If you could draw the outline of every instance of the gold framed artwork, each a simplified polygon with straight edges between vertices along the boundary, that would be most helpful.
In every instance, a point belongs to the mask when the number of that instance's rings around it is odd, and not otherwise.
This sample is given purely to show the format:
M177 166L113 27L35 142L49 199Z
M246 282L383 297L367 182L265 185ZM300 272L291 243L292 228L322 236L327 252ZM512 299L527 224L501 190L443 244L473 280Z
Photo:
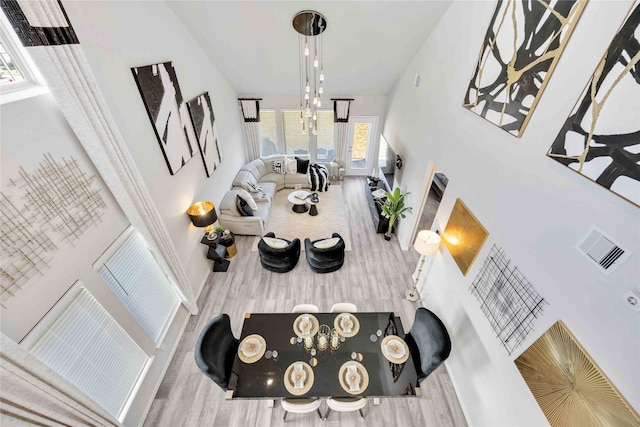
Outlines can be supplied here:
M593 426L629 427L640 425L640 417L581 346L562 321L558 321L514 361L551 426L579 426L584 427Z
M518 138L522 135L577 22L586 4L586 0L546 1L532 1L498 0L480 50L475 69L464 97L463 106Z
M489 233L475 217L463 202L458 198L455 204L442 236L442 238L449 252L453 257L461 271L465 277L479 252Z
M597 66L592 76L548 151L547 156L588 179L640 207L640 166L636 155L640 149L640 120L640 81L638 74L640 59L638 48L640 41L640 1L636 0L622 25Z

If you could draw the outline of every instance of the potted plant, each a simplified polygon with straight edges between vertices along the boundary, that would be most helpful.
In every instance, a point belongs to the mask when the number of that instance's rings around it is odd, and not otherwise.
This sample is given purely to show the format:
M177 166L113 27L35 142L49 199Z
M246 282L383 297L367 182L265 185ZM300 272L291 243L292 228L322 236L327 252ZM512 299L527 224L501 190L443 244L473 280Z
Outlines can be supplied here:
M383 216L389 220L388 228L384 235L385 240L390 240L393 227L397 219L406 217L406 213L411 211L412 208L405 206L405 197L410 192L402 193L399 187L394 189L393 193L387 192L385 194L386 199L384 202L378 201L376 202L380 205Z

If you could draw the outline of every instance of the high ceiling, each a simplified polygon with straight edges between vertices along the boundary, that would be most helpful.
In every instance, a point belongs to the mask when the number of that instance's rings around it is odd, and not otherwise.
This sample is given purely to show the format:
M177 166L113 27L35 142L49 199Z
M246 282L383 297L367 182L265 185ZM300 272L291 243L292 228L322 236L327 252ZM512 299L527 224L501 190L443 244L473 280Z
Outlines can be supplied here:
M324 46L325 92L331 96L387 95L410 61L424 42L450 4L450 1L169 1L169 5L220 69L239 95L265 96L270 95L299 95L298 44L297 34L291 25L294 15L299 11L311 9L323 14L327 20L327 28L324 34Z

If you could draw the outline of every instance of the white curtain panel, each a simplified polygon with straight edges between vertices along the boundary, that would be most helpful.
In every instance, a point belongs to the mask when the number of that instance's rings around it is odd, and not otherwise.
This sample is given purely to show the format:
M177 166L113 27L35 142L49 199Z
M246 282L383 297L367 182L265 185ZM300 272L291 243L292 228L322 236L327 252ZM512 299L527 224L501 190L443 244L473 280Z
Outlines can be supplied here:
M261 128L259 120L259 101L255 100L240 100L242 113L244 119L246 143L247 151L250 161L259 158L261 154Z
M69 22L60 23L60 16L64 17L60 3L46 0L21 0L16 4L3 5L3 10L11 22L11 15L21 14L17 6L28 5L28 19L34 19L35 23L20 21L21 40L38 68L46 78L46 82L68 122L132 225L144 235L148 241L153 242L162 256L159 260L174 277L178 292L185 307L193 314L198 314L196 299L175 247L169 236L168 230L155 205L140 173L136 166L103 98L82 47L77 39ZM38 32L50 30L48 23L56 27L57 37L53 40L40 37Z
M346 158L348 143L348 125L350 101L348 100L335 100L334 111L335 117L334 119L336 128L335 155L336 159L340 166L344 166L347 160Z

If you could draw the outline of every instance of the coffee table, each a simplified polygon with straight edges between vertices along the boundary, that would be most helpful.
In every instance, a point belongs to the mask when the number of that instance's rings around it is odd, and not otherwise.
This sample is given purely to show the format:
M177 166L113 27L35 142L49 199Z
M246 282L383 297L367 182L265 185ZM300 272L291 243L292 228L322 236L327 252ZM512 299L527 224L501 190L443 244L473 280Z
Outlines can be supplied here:
M293 190L288 196L288 201L293 204L292 211L296 213L305 213L308 211L307 204L307 198L310 194L309 192L302 190Z

